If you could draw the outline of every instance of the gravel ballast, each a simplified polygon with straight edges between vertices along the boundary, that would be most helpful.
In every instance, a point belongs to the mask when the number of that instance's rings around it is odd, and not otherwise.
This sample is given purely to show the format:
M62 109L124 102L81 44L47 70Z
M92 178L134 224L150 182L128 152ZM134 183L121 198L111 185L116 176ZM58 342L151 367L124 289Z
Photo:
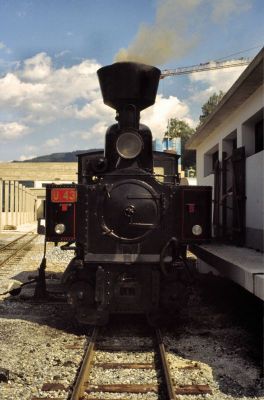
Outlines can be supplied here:
M261 328L262 306L258 300L231 283L219 278L205 276L199 278L192 291L190 302L182 314L174 317L162 329L175 384L207 384L213 389L213 395L185 396L178 395L179 400L196 400L200 399L221 400L264 400L261 376L262 365L262 335ZM86 338L74 324L68 305L64 303L58 304L38 303L27 299L34 292L32 285L15 298L7 296L0 297L0 367L9 371L9 382L0 382L0 400L30 400L35 397L68 399L86 344ZM41 260L43 247L43 237L39 237L23 255L19 257L19 262L12 262L0 272L0 290L1 294L14 281L26 281L30 275L35 274ZM98 367L93 372L93 378L102 383L111 383L116 380L125 383L157 383L159 376L156 371L146 371L116 370L105 371ZM61 274L74 254L49 244L47 254L47 273L55 276L54 283L58 282L55 277ZM99 362L113 362L113 354L101 351L97 355ZM144 352L136 356L137 361L153 362L153 352ZM120 352L114 355L120 361L128 362L136 359L133 355ZM153 400L160 398L155 394L132 395L128 398ZM141 344L148 343L148 338L123 338L119 340L135 341ZM187 370L179 369L179 365L186 365L196 363L198 368ZM106 394L103 398L125 398L121 395ZM45 391L45 384L59 384L50 386L59 390ZM2 245L6 240L1 233L0 239ZM101 398L99 393L94 396Z

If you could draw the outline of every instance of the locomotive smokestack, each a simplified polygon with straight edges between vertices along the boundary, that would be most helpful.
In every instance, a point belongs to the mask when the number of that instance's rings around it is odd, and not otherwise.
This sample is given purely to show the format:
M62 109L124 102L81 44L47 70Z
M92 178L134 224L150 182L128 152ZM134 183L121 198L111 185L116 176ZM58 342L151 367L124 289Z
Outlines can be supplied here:
M97 72L103 98L105 104L115 109L119 112L128 106L132 105L137 108L138 112L154 104L158 87L161 71L155 67L143 64L131 62L118 62L111 65L100 68Z
M140 111L154 104L156 96L161 72L158 68L148 65L131 62L119 62L108 66L103 67L97 71L98 76L104 103L117 111L116 119L118 123L108 128L105 139L105 157L108 161L109 169L122 168L127 168L133 165L149 171L153 171L152 137L150 129L145 126L139 124Z

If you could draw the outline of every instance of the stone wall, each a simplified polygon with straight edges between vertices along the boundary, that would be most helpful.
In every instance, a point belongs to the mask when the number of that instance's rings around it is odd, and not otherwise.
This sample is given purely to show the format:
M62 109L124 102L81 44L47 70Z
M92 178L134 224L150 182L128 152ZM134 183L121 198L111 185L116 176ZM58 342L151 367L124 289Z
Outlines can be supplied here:
M77 181L77 162L70 163L54 162L50 163L46 162L34 163L28 162L23 163L0 163L0 177L2 180L33 181L56 181L56 183L60 183L60 181L71 181L69 182Z

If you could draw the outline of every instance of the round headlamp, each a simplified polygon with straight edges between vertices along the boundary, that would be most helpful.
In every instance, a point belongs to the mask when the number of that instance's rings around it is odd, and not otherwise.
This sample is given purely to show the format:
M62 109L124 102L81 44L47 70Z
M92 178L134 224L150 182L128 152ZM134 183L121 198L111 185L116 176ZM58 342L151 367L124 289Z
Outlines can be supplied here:
M143 143L141 138L137 133L131 132L123 132L118 138L116 143L116 147L117 151L120 156L121 157L125 159L132 159L138 156L142 150L143 146Z
M192 231L193 235L198 236L202 234L202 227L199 225L195 225L192 227Z
M64 224L56 224L54 228L55 233L59 235L63 234L64 233L66 228Z

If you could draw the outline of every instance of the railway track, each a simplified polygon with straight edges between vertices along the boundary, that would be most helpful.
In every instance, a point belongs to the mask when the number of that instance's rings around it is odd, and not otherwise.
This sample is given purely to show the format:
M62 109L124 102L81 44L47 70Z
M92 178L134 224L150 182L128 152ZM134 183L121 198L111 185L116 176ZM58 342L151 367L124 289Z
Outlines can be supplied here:
M8 243L7 244L0 247L0 268L17 256L31 243L38 237L38 234L34 233L34 231L30 231L23 235Z
M146 344L140 345L129 342L121 345L117 343L110 344L102 341L100 328L95 328L93 332L70 398L70 400L104 400L110 396L116 395L110 399L114 400L127 400L130 395L140 395L140 399L149 399L153 395L157 398L167 400L174 400L179 399L178 395L198 395L212 394L212 391L208 385L185 385L175 381L173 377L175 373L175 366L172 374L161 332L159 329L154 329L151 333L152 345L148 346ZM125 383L116 381L111 383L98 383L98 379L93 383L94 376L98 375L105 376L109 370L116 370L120 372L119 378L122 374L122 370L129 370L130 382L140 378L138 374L143 375L146 370L150 372L152 376L157 376L156 383ZM109 357L106 357L107 361L103 360L100 356L101 351L107 352L115 359L114 355L120 352L125 353L126 361L109 361ZM196 362L179 365L178 369L184 373L196 368L199 368ZM154 353L153 361L144 362L140 361L140 354L150 351ZM133 380L133 372L136 372L137 377ZM94 372L96 368L98 372Z

